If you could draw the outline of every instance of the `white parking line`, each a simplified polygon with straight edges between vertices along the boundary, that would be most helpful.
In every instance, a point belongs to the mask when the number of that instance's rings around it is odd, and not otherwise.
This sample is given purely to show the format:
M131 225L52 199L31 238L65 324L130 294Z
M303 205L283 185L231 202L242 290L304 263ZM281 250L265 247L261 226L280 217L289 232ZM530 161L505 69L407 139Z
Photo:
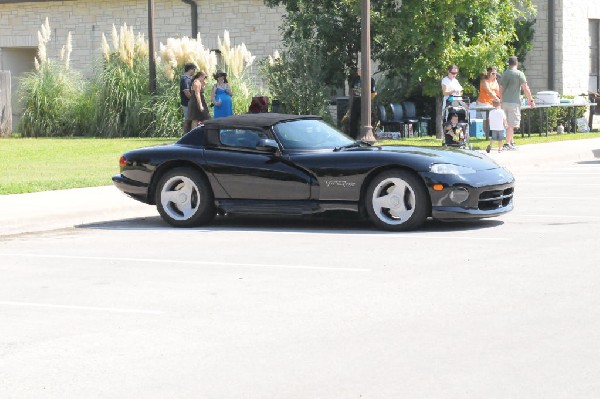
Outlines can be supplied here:
M254 267L269 268L292 269L321 270L336 271L359 272L369 272L373 269L355 268L344 268L317 266L297 265L280 265L266 264L244 263L209 261L195 261L167 259L145 258L131 258L109 257L76 256L64 255L42 254L12 253L1 253L2 256L26 257L49 258L83 260L106 261L140 262L147 263L162 263L179 264L202 265L230 266L233 267Z
M556 175L565 176L563 175L570 176L587 176L598 177L598 171L590 171L585 171L583 172L579 171L575 172L565 171L559 171L537 172L519 172L518 175L521 176L540 176L544 177L549 176L558 176Z
M319 235L336 236L349 238L349 239L354 237L359 238L367 236L370 237L376 236L382 239L390 238L395 239L400 238L405 239L412 238L419 239L442 240L451 240L456 239L456 235L448 236L434 235L430 230L422 233L382 232L378 231L372 232L364 232L349 230L342 232L336 232L334 231L327 233L319 229L318 231ZM246 230L242 231L224 230L216 231L213 233L241 234L245 234L249 233L253 234L275 234L278 236L284 235L311 234L318 230L295 231L256 231ZM461 239L477 241L509 241L511 238L480 237L464 235ZM457 235L464 232L457 231Z
M579 200L592 201L596 201L600 199L597 197L577 197L555 196L519 196L518 198L519 200L524 199L529 199L542 200L549 199L570 200Z
M513 215L520 218L522 217L543 218L576 218L595 219L599 219L600 221L600 216L578 215L565 215L545 214L515 214Z
M95 307L71 305L48 304L38 303L20 302L4 301L0 301L0 306L9 306L32 307L51 308L60 309L79 310L100 311L122 313L152 314L157 315L163 314L165 312L148 310L115 308Z

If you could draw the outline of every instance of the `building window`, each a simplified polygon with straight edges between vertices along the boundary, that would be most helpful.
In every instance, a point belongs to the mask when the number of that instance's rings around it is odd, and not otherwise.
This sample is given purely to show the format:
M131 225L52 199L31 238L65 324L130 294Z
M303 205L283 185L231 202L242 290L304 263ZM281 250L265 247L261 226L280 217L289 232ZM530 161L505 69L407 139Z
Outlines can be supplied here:
M590 19L589 22L590 44L590 61L589 84L589 90L592 92L596 92L600 90L600 23L600 19Z

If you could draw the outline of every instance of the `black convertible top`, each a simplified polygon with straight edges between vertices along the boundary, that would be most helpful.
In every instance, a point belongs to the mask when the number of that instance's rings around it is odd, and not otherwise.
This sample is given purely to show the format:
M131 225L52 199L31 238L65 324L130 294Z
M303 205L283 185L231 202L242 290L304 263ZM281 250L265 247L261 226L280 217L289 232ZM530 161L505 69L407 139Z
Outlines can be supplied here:
M221 118L211 119L204 122L206 128L210 130L225 128L261 128L266 129L280 122L286 121L308 119L321 119L321 117L312 115L295 115L275 113L255 113L253 114L247 114L237 115Z

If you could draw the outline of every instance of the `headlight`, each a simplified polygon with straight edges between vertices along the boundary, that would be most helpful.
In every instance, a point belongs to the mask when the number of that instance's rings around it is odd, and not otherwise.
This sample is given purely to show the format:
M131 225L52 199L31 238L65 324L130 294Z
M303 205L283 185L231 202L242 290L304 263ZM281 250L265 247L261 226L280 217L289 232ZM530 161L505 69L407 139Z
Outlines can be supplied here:
M473 169L468 167L451 164L433 164L430 168L430 172L438 174L452 174L457 175L472 174L477 172Z

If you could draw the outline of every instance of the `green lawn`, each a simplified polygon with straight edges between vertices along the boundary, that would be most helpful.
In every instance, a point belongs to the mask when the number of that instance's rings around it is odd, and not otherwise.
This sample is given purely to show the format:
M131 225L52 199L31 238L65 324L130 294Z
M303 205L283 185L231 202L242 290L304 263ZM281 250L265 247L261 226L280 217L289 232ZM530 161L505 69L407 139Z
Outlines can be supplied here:
M11 194L107 185L112 184L111 177L119 171L118 161L124 151L135 148L174 142L177 139L147 139L129 138L125 139L73 138L1 138L0 142L0 194Z
M118 161L122 153L131 149L174 142L177 138L163 139L119 138L115 139L85 138L0 138L0 194L11 194L107 185L111 185L111 177L119 171ZM530 137L521 138L520 134L516 135L516 141L518 145L538 144L539 143L600 137L600 132L541 136L534 134ZM441 146L441 140L428 137L396 140L382 140L377 144L390 145ZM474 149L483 149L487 144L487 140L471 138L471 143Z

